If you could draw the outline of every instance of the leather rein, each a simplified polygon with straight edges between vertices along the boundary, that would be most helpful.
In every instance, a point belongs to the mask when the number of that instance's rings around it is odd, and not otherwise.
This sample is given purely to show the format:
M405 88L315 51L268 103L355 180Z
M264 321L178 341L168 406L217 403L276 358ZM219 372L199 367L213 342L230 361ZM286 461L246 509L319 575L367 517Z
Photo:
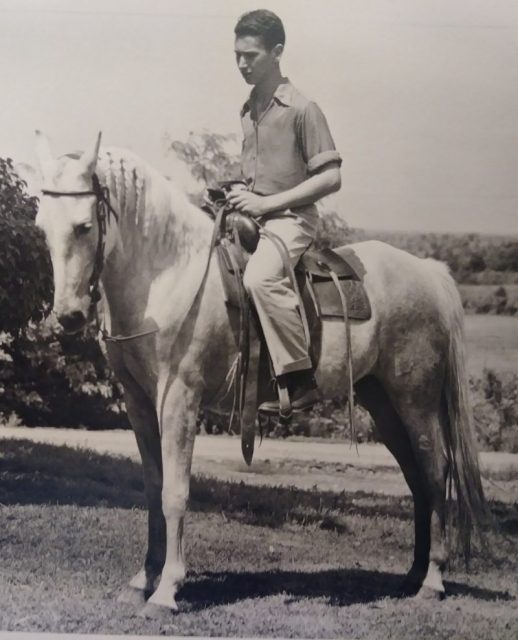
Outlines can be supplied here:
M108 223L112 214L116 221L119 222L119 216L110 202L110 193L108 187L101 185L98 176L94 173L92 177L92 189L81 191L61 191L45 189L41 190L42 195L53 197L70 197L77 198L94 196L96 200L96 218L98 226L98 238L92 273L89 280L89 287L88 291L90 296L89 317L94 316L98 330L105 341L120 342L134 339L156 333L158 329L146 331L126 336L115 336L108 334L100 322L97 310L97 304L101 299L100 282L105 260L105 243Z

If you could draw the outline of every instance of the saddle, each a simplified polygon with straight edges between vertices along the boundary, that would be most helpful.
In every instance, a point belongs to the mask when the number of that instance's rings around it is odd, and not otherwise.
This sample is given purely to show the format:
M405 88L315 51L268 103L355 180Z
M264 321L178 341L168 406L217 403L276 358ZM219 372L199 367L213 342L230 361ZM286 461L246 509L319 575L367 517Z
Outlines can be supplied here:
M297 277L297 282L303 297L306 313L312 314L311 304L319 318L343 318L343 310L339 293L333 282L332 273L336 274L347 302L348 318L356 320L368 320L371 316L371 308L363 283L365 272L363 264L351 247L346 245L336 249L307 250L301 257L294 270ZM246 216L236 212L230 211L222 218L219 241L216 247L227 305L236 308L240 306L240 290L242 286L242 277L249 255L254 252L259 240L259 227L257 223ZM203 210L216 219L215 208L225 206L227 193L237 186L246 186L242 181L228 181L222 183L219 189L208 188Z
M368 320L371 316L371 308L363 283L365 268L352 248L345 246L335 249L308 250L303 254L294 270L283 252L283 246L277 246L299 299L299 306L313 367L318 367L322 342L322 320L328 318L342 319L348 347L350 415L352 421L352 373L349 320ZM242 284L243 275L249 256L255 249L259 240L260 227L256 221L234 211L225 211L227 192L243 183L234 181L223 183L219 189L208 189L204 209L220 226L216 250L226 302L234 329L238 351L237 365L234 377L236 384L231 420L234 414L241 415L244 403L250 344L250 315L254 316L254 311L250 309L250 302ZM272 376L268 353L259 321L255 318L254 326L260 341L260 351L257 380L256 407L266 400L272 399L274 391L270 383ZM277 245L280 239L275 236L271 240ZM235 322L236 313L240 321Z

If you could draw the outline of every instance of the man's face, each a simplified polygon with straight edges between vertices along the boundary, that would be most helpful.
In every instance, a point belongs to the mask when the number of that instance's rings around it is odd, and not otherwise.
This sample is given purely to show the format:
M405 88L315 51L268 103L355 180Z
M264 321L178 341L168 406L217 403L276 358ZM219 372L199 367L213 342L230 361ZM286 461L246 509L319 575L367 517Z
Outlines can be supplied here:
M282 50L282 45L277 45L271 50L267 50L261 38L257 36L246 35L248 36L237 37L235 43L235 51L236 61L239 70L247 83L252 85L256 85L269 76L277 68Z

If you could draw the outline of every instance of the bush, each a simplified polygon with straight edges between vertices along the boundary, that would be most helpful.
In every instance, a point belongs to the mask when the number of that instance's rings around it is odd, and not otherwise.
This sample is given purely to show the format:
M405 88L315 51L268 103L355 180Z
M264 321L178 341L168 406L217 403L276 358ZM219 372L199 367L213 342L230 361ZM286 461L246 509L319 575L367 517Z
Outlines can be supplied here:
M0 415L4 422L17 419L27 426L87 427L93 429L129 427L122 400L122 387L116 382L92 330L84 336L68 336L59 332L50 320L29 324L16 339L7 333L0 336Z
M463 284L458 286L464 308L467 313L506 315L513 316L518 315L518 285L512 284L495 286L471 284Z
M448 265L457 281L461 283L496 284L514 283L518 282L518 240L501 236L493 236L470 233L464 234L410 233L364 230L365 238L381 240L420 257L430 257L444 262Z
M49 306L53 289L51 265L43 236L34 223L37 210L37 198L29 197L24 191L24 183L16 174L11 160L0 158L0 303L2 311L0 315L0 331L18 334L29 320L40 320Z
M486 368L481 379L471 379L472 402L475 425L477 437L482 450L507 451L513 453L518 453L518 375L511 373L498 373Z

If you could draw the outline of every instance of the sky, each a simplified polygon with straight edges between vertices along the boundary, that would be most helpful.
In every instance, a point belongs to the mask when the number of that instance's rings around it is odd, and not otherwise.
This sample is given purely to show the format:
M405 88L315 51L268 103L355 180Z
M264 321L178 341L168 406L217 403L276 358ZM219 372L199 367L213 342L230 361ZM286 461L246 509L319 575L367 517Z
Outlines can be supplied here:
M250 91L236 69L233 50L235 20L244 12L256 8L270 8L283 19L288 37L281 68L299 90L322 106L343 159L341 191L334 197L333 206L352 226L375 229L518 234L518 2L514 0L283 0L255 2L243 0L0 0L0 156L34 164L34 129L42 129L51 140L56 155L86 147L101 129L104 145L128 147L179 183L185 182L185 171L167 149L167 140L185 140L190 130L240 134L239 109Z

